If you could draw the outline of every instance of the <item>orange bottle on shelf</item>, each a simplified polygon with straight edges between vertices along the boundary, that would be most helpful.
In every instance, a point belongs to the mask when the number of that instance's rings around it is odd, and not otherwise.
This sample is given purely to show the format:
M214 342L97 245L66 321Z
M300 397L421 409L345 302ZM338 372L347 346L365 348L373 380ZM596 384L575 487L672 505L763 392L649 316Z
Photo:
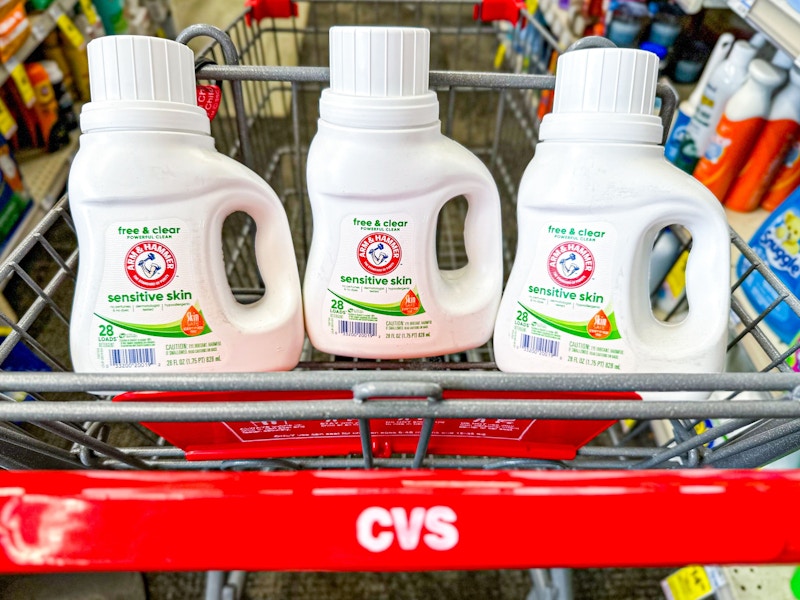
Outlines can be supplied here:
M764 196L761 203L761 207L768 211L772 211L780 204L796 189L800 186L800 130L796 136L777 171L771 186Z
M68 143L68 134L64 128L56 128L59 117L59 108L54 89L46 70L39 62L25 63L26 72L35 92L35 102L33 109L37 120L41 144L49 151L54 151Z
M762 130L771 105L772 91L783 82L784 76L774 67L764 60L754 59L748 67L748 78L743 85L730 99L709 146L694 171L694 177L704 184L720 201L724 200L734 180L747 160L750 152Z
M789 84L776 96L763 130L747 162L725 198L725 206L739 211L751 211L756 209L773 181L800 130L800 69L795 68L791 70Z

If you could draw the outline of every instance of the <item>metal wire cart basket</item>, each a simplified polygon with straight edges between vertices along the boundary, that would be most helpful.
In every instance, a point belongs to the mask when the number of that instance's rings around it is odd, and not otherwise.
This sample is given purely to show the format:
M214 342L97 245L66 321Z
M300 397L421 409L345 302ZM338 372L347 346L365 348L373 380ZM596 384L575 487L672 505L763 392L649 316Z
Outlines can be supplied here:
M716 375L513 375L496 371L490 346L456 355L410 361L357 361L321 354L307 345L300 367L289 373L161 375L72 374L66 341L78 251L66 198L51 211L0 268L0 280L11 308L0 318L9 331L1 345L0 467L0 569L7 571L282 569L385 570L792 562L800 560L800 526L789 515L800 488L800 471L758 470L800 448L800 377L785 362L798 348L778 345L733 284L728 373ZM503 202L506 275L515 255L515 189L536 145L540 110L553 86L553 56L564 50L531 15L516 7L506 21L489 21L495 3L370 1L315 0L298 4L274 2L271 17L238 19L225 34L206 26L192 26L178 40L210 35L216 39L198 55L198 80L221 82L223 103L212 125L218 149L240 160L263 176L282 198L292 226L302 275L312 230L304 175L306 150L315 131L319 93L326 84L328 27L334 23L426 26L432 33L431 87L440 95L442 130L481 157L497 180ZM224 241L229 282L240 301L250 302L265 292L252 263L252 223L236 213L227 220ZM438 229L439 265L455 269L466 260L460 235L467 204L457 197L440 213ZM800 315L800 303L732 230L732 257L744 254L753 266L742 279L760 274L775 287L777 299ZM738 532L723 541L692 543L685 526L699 512ZM610 534L626 523L654 521L669 531L686 533L636 541ZM654 306L668 319L680 319L685 304L679 295L665 308L658 295L667 274L654 287ZM676 400L640 402L638 392L669 391ZM676 97L662 88L662 114L668 122ZM117 403L88 390L132 390ZM706 392L709 400L679 399L690 392Z

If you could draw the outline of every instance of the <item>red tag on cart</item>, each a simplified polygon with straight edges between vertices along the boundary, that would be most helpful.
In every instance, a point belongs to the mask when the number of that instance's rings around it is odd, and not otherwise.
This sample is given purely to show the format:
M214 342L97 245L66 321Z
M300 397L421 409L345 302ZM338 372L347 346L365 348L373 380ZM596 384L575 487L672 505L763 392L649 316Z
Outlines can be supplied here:
M221 100L221 90L219 86L215 85L197 85L196 88L197 103L199 107L203 108L207 113L209 120L213 120L217 113Z
M358 419L294 420L200 423L142 423L148 428L185 451L187 460L247 459L310 456L332 456L362 453ZM615 422L610 420L561 420L457 418L453 419L435 419L427 453L435 455L473 455L567 460L575 458L577 451ZM350 390L317 390L297 392L130 392L116 397L114 401L164 402L247 402L337 400L354 402ZM423 423L421 418L370 419L370 428L373 454L377 457L386 457L394 453L415 453ZM443 399L514 400L567 399L593 401L616 400L641 400L633 391L615 393L518 391L444 390Z

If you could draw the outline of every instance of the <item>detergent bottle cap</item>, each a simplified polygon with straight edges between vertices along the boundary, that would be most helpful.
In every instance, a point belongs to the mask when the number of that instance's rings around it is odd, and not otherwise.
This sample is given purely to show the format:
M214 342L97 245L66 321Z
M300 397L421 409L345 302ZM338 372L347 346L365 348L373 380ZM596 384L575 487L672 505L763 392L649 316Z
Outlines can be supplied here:
M655 94L660 58L651 52L633 49L605 48L590 48L566 52L559 57L552 113L544 118L541 129L541 139L560 137L565 133L572 137L580 134L578 129L584 129L589 138L596 139L640 141L657 143L661 140L662 126L659 118L654 115Z
M428 93L430 32L423 28L401 27L377 27L335 26L330 29L330 89L336 93L356 96L387 97L416 96Z
M149 128L210 133L209 119L204 110L197 106L193 51L183 44L162 38L133 35L113 35L92 40L87 46L91 101L83 106L81 117L81 130Z
M409 127L435 123L438 119L439 107L436 94L429 89L429 58L430 32L424 28L396 27L337 26L330 29L330 88L323 90L320 100L320 116L325 121L340 125L363 128Z

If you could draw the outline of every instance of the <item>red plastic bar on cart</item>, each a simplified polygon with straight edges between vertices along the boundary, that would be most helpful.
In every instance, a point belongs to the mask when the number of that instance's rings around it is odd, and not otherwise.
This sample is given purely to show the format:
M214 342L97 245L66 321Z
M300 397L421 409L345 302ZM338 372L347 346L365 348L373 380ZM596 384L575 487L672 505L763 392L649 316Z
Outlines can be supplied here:
M143 423L150 429L184 451L188 460L239 459L345 455L362 452L358 419L339 420L230 422L210 423ZM427 452L434 455L457 455L461 454L563 460L573 459L579 449L615 422L607 420L461 419L436 419ZM114 401L187 402L245 402L287 400L311 401L321 399L353 401L350 390L279 392L132 392L117 396ZM370 426L373 454L378 457L415 452L422 426L422 418L371 419ZM633 392L615 392L611 393L480 390L443 390L443 399L549 399L556 401L561 398L598 401L641 398Z
M279 473L34 471L0 473L0 572L31 572L127 570L418 570L568 566L652 566L656 565L797 563L800 559L800 520L795 518L800 489L800 471L750 471L540 472L379 470L375 471L308 471Z
M485 22L491 22L501 20L505 20L516 26L519 19L521 11L525 8L525 2L522 0L481 0L481 2L473 6L473 19Z
M248 11L245 15L245 22L247 26L251 26L253 22L259 22L263 19L268 18L288 18L298 16L298 8L296 3L291 0L245 0L245 7Z

